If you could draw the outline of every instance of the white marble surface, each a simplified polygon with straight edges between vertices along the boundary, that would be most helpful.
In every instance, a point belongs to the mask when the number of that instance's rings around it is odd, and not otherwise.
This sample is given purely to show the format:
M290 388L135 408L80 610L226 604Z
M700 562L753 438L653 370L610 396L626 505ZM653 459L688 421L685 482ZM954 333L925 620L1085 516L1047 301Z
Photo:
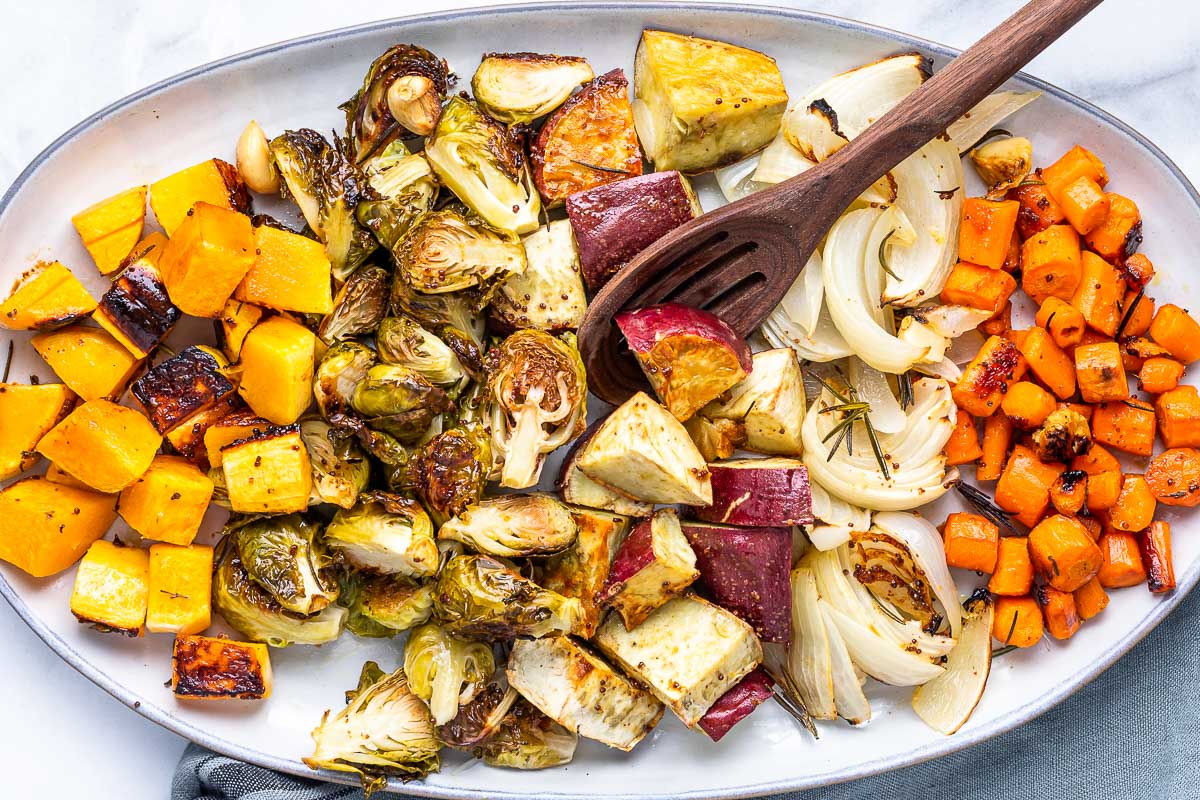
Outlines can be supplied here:
M30 159L78 119L140 87L196 65L243 50L313 32L409 13L484 4L479 0L406 0L392 3L357 0L260 0L256 2L159 0L116 2L97 0L38 0L0 3L0 71L7 79L0 90L5 122L0 129L0 186L7 186ZM163 798L184 741L127 710L65 665L33 635L7 606L0 606L0 652L4 653L0 699L0 766L6 767L0 798L79 797ZM1030 71L1094 102L1143 131L1200 184L1200 151L1192 125L1200 99L1200 5L1188 0L1110 0L1030 66ZM1018 6L1018 0L810 0L792 5L867 21L963 47ZM480 42L483 49L503 44Z

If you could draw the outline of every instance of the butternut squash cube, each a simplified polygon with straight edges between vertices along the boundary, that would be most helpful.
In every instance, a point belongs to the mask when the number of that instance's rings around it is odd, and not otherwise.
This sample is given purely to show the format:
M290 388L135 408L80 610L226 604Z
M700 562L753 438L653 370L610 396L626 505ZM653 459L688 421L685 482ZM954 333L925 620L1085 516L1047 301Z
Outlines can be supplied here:
M228 415L246 407L239 396L232 394L216 404L206 408L195 414L165 434L165 438L175 453L202 469L208 469L210 465L207 456L204 440L207 430Z
M86 401L118 397L123 394L129 381L141 366L141 361L104 329L73 325L66 328L34 336L31 343L35 350L67 386Z
M43 436L69 414L77 396L64 384L45 384L31 385L8 383L0 383L0 480L11 478L32 467L39 458L36 447Z
M234 393L236 387L221 371L229 365L220 352L206 346L190 346L175 356L151 368L131 386L131 394L143 408L156 430L165 434L203 410L214 406Z
M53 482L39 477L30 477L0 489L0 558L36 578L51 576L64 570L79 560L91 545L105 534L116 518L116 497Z
M237 362L240 358L241 351L246 337L261 320L264 313L261 307L236 299L229 299L215 325L218 343L226 356L231 362Z
M267 645L232 641L224 638L182 635L176 638L173 652L172 689L178 699L199 700L227 699L256 700L269 698L272 689L273 677Z
M211 588L213 564L213 547L200 545L180 546L169 544L155 544L149 548L149 591L146 629L154 633L197 634L207 629L211 623Z
M331 270L331 264L321 243L295 233L268 225L260 225L254 228L255 261L234 294L237 299L280 310L287 310L302 313L327 314L333 309Z
M101 492L115 493L132 484L148 470L161 443L161 437L146 418L138 412L105 400L92 400L78 407L43 438L37 450L74 477Z
M297 425L274 427L256 437L240 440L221 449L222 465L230 506L234 512L280 514L301 511L307 509L313 483L311 463Z
M249 218L242 214L199 201L174 233L166 248L159 265L172 302L185 313L200 317L218 318L227 302L254 262L253 233Z
M93 543L79 564L70 601L70 609L81 623L89 624L101 631L119 633L133 637L140 636L147 615L149 558L147 550L135 547L120 546L105 539Z
M93 312L97 306L97 302L78 279L63 265L57 261L47 264L42 264L28 271L16 282L10 295L0 306L0 325L11 330L40 330L58 328Z
M242 377L239 391L244 400L259 415L278 425L287 425L297 421L313 401L312 387L317 337L304 326L284 317L274 317L256 325L246 338L241 353Z
M94 491L86 484L67 473L60 467L56 464L50 463L44 476L47 481L66 486L85 490L90 492Z
M183 546L190 545L198 532L214 490L214 483L193 464L179 456L157 455L146 473L121 492L118 507L120 515L131 528L146 538Z
M173 236L187 216L189 211L199 202L238 212L250 213L250 196L235 167L221 159L210 159L173 174L150 185L150 205L159 223L169 236Z
M143 185L122 192L99 202L73 216L72 222L100 272L106 276L117 270L123 261L135 248L141 236L145 217L147 187Z
M271 423L248 409L240 409L229 414L209 427L204 434L204 446L207 452L208 463L212 467L222 466L222 448L235 442L261 435L271 427Z
M165 237L156 234L164 244L150 244L144 251L135 251L136 258L128 263L101 299L93 317L100 326L106 330L138 359L146 358L168 335L183 313L171 302L164 280L156 265L166 244Z

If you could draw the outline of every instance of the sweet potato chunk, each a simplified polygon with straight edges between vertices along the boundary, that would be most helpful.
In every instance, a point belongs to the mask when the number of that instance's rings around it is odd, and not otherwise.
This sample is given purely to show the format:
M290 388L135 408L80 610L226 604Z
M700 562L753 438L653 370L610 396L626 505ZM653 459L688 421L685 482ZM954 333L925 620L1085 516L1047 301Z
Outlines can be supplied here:
M1012 200L990 200L986 198L967 198L963 204L961 224L959 230L959 256L962 261L999 271L1006 261L1009 245L1016 225L1020 204Z
M1022 245L1022 289L1039 304L1051 295L1070 300L1081 280L1081 253L1078 234L1072 227L1065 225L1053 225L1027 239Z
M90 313L97 307L97 302L78 279L60 262L39 265L25 273L15 284L11 293L0 305L0 325L11 330L42 330L58 328Z
M1023 445L1015 446L996 487L994 499L1000 508L1014 514L1016 519L1029 527L1033 527L1041 518L1049 504L1050 487L1065 469L1064 465L1042 462L1031 449Z
M1162 394L1156 399L1154 408L1163 442L1169 448L1192 447L1200 446L1200 394L1194 386L1183 385ZM1148 449L1144 454L1149 455Z
M1157 502L1173 506L1193 507L1200 504L1200 451L1191 447L1169 449L1154 457L1146 468L1145 478Z
M1143 401L1130 399L1102 404L1095 407L1092 422L1092 433L1095 441L1135 455L1148 456L1152 454L1155 432L1155 409Z
M1044 620L1041 608L1035 599L1029 596L1013 597L1004 596L997 598L994 612L992 636L1003 645L1011 645L1024 648L1033 646L1041 640L1044 632Z
M1119 326L1123 312L1122 305L1124 300L1125 284L1120 272L1106 261L1090 252L1084 252L1081 258L1080 278L1073 294L1068 296L1072 305L1078 309L1090 327L1108 336L1114 336Z
M95 541L101 538L116 519L116 497L54 482L37 476L19 481L0 490L0 518L4 521L0 528L0 559L10 563L34 577L46 577L60 572L75 563Z
M1129 398L1129 388L1119 346L1115 341L1076 346L1074 353L1075 367L1079 391L1085 403L1099 403Z
M1036 525L1030 532L1029 543L1030 556L1035 568L1053 588L1065 592L1072 592L1094 577L1100 569L1102 558L1100 549L1082 525L1074 519L1057 514L1048 517Z
M72 217L72 222L100 272L106 276L117 270L123 261L134 249L142 234L145 215L147 188L144 184L100 201Z
M1147 576L1142 560L1137 538L1133 533L1111 530L1102 535L1098 543L1102 558L1097 577L1104 588L1122 588L1146 582Z
M1169 352L1172 357L1186 365L1200 359L1200 324L1184 309L1172 304L1166 304L1159 308L1149 329L1150 337Z
M996 563L988 584L988 590L994 594L1005 596L1022 596L1030 593L1033 583L1033 565L1030 557L1027 537L999 537Z
M992 573L996 568L999 552L999 530L997 526L981 516L969 513L955 512L947 517L943 531L947 565L954 567L988 573Z

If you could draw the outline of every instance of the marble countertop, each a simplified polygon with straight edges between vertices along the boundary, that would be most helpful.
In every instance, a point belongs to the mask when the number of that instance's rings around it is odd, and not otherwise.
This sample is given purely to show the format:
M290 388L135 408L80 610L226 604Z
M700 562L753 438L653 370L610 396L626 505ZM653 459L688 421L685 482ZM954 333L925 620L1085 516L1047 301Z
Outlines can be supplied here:
M403 3L314 0L211 1L143 0L114 3L97 0L40 0L6 4L0 15L0 73L9 77L0 93L6 119L0 131L0 187L6 187L41 149L81 118L138 88L189 68L240 51L305 34L402 14L486 4L480 0L407 0ZM173 768L186 742L121 706L57 658L6 605L0 604L0 647L5 655L0 697L0 763L8 767L2 796L16 799L71 796L146 798L166 797ZM1136 127L1162 147L1194 182L1200 185L1200 151L1192 126L1200 99L1200 5L1187 0L1109 0L1030 66L1029 71L1095 103ZM880 0L775 0L774 5L789 5L859 19L963 48L1021 4L1016 0L930 0L916 4Z

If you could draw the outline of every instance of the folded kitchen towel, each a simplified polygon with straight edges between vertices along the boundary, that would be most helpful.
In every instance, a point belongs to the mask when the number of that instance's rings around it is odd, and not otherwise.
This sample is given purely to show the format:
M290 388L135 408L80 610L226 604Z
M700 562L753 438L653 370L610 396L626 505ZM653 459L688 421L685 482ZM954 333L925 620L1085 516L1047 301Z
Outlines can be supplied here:
M1028 798L1115 800L1200 798L1200 591L1187 598L1154 632L1105 673L1045 715L983 744L940 759L853 782L807 791L773 796L771 800L907 800L911 798L944 798L951 800L1021 800ZM362 798L358 789L287 776L221 756L191 744L181 759L173 783L171 800L322 800ZM529 775L530 793L537 795L536 772ZM683 769L686 765L666 764L665 769Z

